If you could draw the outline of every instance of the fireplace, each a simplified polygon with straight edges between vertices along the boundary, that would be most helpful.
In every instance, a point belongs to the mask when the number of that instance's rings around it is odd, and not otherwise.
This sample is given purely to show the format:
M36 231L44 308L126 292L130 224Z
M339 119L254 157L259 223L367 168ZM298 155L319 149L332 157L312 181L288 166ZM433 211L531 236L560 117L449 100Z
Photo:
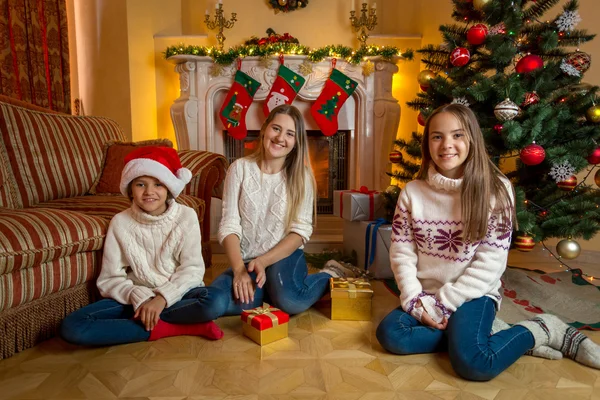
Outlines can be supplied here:
M307 130L308 138L309 155L317 185L317 214L333 214L333 191L348 189L348 176L347 172L348 166L348 131L340 131L332 136L325 136L319 131ZM258 144L259 131L249 131L247 137L241 140L233 139L225 134L224 154L230 163L255 151Z

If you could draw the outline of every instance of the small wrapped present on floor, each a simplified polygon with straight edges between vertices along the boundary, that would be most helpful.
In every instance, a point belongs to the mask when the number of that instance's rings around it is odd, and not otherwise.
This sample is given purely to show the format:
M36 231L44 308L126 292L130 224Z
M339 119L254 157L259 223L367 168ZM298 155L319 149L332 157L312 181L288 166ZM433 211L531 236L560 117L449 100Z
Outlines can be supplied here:
M288 329L289 315L277 308L271 306L263 302L263 307L259 307L249 310L244 310L241 315L243 323L243 329L244 335L251 339L259 345L264 345L288 337Z
M373 220L385 216L386 211L383 202L383 198L379 191L371 190L363 186L358 190L345 190L333 192L333 214L346 220L351 221L356 221Z
M375 221L359 221L353 222L344 220L343 233L343 239L344 253L351 256L354 251L357 256L357 267L366 270L376 279L388 279L394 277L390 264L390 258L389 251L391 244L392 225L385 222L385 220L380 219Z
M373 291L369 282L363 278L330 278L331 312L331 320L338 320L371 321L371 307Z

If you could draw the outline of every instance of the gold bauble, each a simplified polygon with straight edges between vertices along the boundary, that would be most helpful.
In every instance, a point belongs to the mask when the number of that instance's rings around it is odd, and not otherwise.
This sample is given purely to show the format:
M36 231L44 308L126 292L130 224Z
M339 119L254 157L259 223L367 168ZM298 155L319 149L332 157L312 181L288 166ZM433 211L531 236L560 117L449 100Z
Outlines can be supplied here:
M287 4L288 0L278 0L278 4L281 6L285 6Z
M430 85L430 80L434 78L435 78L436 74L433 71L429 70L422 70L418 75L417 79L418 83L422 86L427 87Z
M600 168L595 174L594 179L595 183L599 188L600 186Z
M385 191L386 193L394 198L396 198L399 196L400 192L401 191L399 187L395 185L390 185Z
M580 254L581 250L580 246L577 241L573 240L569 238L570 239L564 239L558 242L556 246L556 250L559 256L566 259L574 259Z
M592 105L586 112L586 119L590 122L595 123L599 123L600 121L600 106L596 105Z
M473 7L478 10L481 10L486 6L492 2L492 0L473 0Z

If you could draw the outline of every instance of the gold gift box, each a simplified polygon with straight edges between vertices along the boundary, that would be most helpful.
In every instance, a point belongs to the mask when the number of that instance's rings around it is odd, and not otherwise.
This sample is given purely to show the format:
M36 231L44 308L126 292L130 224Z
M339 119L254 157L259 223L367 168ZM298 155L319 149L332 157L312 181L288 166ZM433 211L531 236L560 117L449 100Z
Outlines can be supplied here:
M331 304L331 320L338 320L371 321L371 307L373 291L369 282L361 278L356 279L350 278L330 278Z
M248 324L243 323L243 332L245 336L246 336L258 344L262 346L284 338L288 337L288 323L286 322L277 326L263 330L259 330Z

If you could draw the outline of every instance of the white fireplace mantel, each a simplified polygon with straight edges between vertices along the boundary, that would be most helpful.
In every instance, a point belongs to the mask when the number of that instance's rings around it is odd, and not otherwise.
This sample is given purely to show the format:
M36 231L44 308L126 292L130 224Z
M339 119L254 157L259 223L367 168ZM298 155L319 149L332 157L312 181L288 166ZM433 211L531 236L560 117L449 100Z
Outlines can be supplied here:
M349 150L348 181L351 188L357 188L363 185L373 189L385 189L391 180L386 174L390 167L388 156L398 128L400 116L400 107L397 100L392 96L392 76L399 70L394 62L385 61L378 57L373 57L374 72L368 76L363 75L362 68L338 59L335 67L359 83L358 88L342 107L338 116L339 130L348 130L350 137ZM189 55L176 55L167 59L175 64L180 78L180 96L170 108L179 149L206 150L224 154L224 137L226 133L218 115L226 95L232 84L236 70L235 65L217 66L211 58ZM300 66L308 57L301 55L286 55L284 63L287 67L305 77L306 82L293 103L304 114L307 130L319 130L310 113L310 107L320 94L331 71L331 59L312 64L312 72L306 76L299 72ZM261 83L246 116L247 130L259 130L265 119L262 106L277 75L278 58L273 56L270 63L257 57L245 57L240 69Z

